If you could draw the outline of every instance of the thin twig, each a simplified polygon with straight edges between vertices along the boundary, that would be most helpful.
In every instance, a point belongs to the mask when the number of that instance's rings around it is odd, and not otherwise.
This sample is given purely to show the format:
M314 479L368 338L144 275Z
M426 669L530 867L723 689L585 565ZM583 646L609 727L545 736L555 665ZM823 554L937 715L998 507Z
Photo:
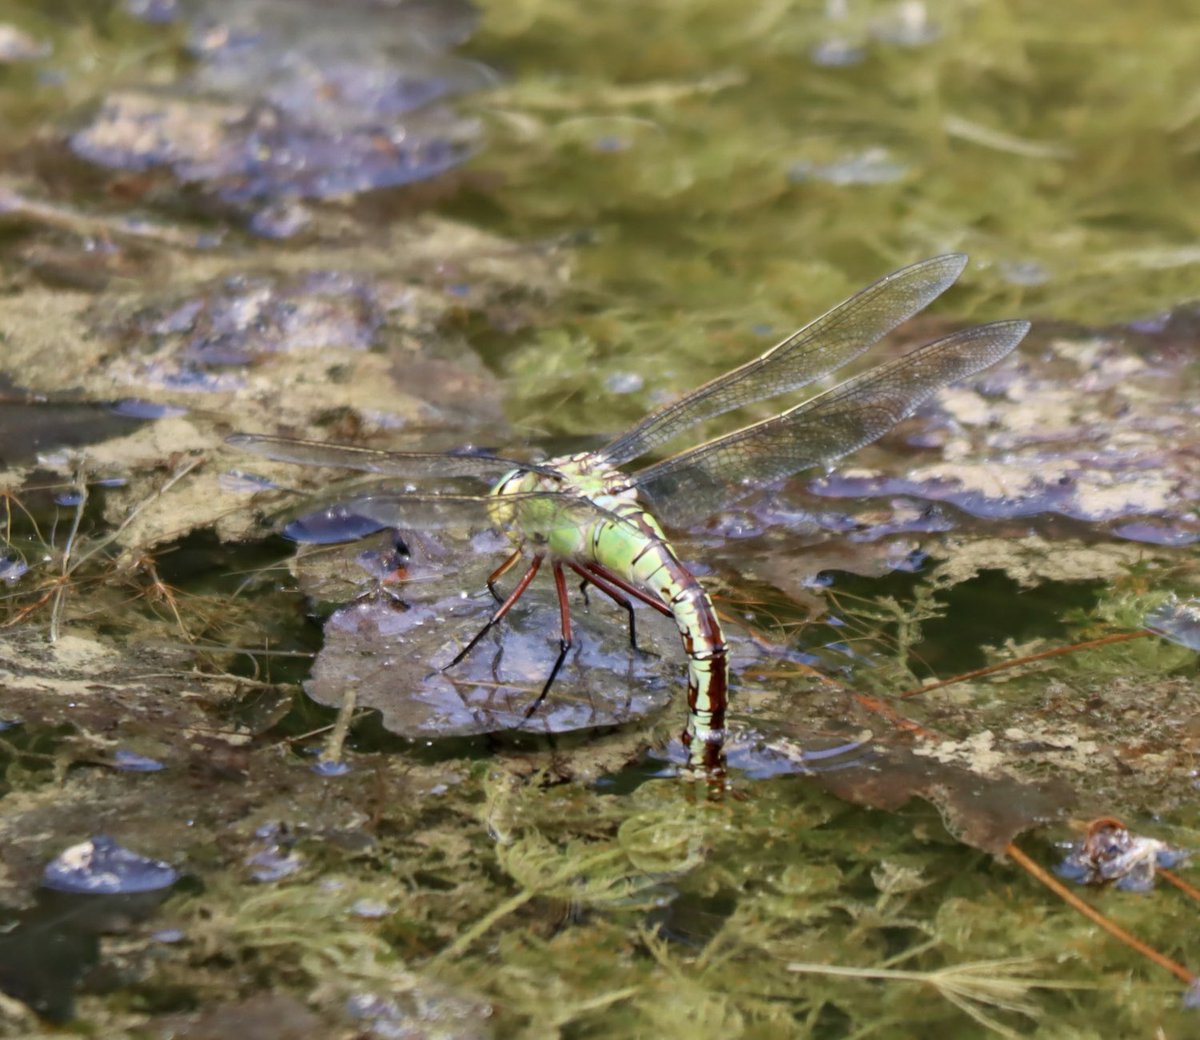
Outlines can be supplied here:
M998 663L905 691L895 696L902 699L914 697L953 684L970 680L1044 659L1154 635L1151 631L1143 629L1131 632L1113 634L1096 639L1054 648L1045 651Z
M88 497L88 490L85 471L82 465L76 474L73 490L77 496L74 515L71 528L64 546L61 562L61 575L52 599L49 633L48 637L51 644L58 641L61 618L69 577L76 565L72 563L72 556Z

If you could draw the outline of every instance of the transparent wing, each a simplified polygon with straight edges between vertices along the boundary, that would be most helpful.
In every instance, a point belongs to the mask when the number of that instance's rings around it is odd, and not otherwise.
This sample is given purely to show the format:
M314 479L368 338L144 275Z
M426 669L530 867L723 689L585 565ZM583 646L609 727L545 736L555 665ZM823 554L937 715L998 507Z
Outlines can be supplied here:
M301 520L334 527L355 516L389 527L432 530L458 526L473 530L501 526L509 529L527 527L531 514L525 506L542 506L533 513L539 528L573 524L580 526L604 518L641 533L636 524L584 497L552 491L507 494L499 497L491 494L424 493L389 490L385 485L365 492L361 486L333 488L280 511L271 519L279 526L289 526ZM451 477L476 476L492 478L515 469L562 477L555 468L498 457L445 453L388 452L345 445L266 435L238 434L226 438L229 444L273 460L308 465L338 467L390 477Z
M654 513L682 524L708 514L728 500L729 484L762 485L815 465L826 464L873 441L910 414L941 387L994 363L1014 349L1031 327L1024 321L1003 321L967 329L928 344L848 380L778 416L744 428L641 470L632 482L647 497Z
M448 453L394 452L324 442L256 434L236 434L226 438L226 443L254 454L278 461L307 465L336 467L400 478L439 477L495 477L514 469L554 473L537 465L494 456Z
M955 281L967 263L966 255L948 254L917 263L885 276L783 340L761 356L713 380L643 419L640 423L602 448L597 454L617 467L667 442L693 424L747 404L799 388L852 361L897 326L924 308Z
M548 491L495 495L413 494L382 491L346 499L337 506L347 513L374 521L384 526L406 529L430 529L462 526L474 529L496 528L520 530L527 535L542 532L552 527L586 525L604 518L641 534L632 520L612 512L585 497ZM528 529L531 521L537 532Z

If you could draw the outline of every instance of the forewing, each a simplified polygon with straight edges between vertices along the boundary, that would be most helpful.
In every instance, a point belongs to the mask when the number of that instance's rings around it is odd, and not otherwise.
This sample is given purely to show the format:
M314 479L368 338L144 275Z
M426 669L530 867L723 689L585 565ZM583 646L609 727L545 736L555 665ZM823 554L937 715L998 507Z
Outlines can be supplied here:
M477 529L489 527L521 531L527 535L541 533L523 529L521 518L524 506L548 504L552 509L538 512L538 516L550 516L549 520L538 521L541 527L584 526L602 519L624 526L641 535L641 529L630 520L601 506L586 497L546 491L494 495L414 494L381 492L349 498L339 506L350 514L372 520L383 526L407 529L442 529L455 526Z
M495 456L448 453L392 452L334 443L255 434L236 434L226 438L226 443L251 453L277 461L316 466L328 466L402 478L441 477L496 477L515 468L543 472L542 467Z
M875 440L914 411L935 392L955 380L987 367L1012 351L1030 329L1028 321L1006 321L970 328L922 346L902 357L869 370L773 418L754 424L648 467L636 474L632 483L646 496L656 515L684 524L712 512L728 500L730 484L763 485L816 465L827 464Z
M849 363L897 326L924 308L956 280L968 260L962 254L948 254L920 262L885 276L783 340L761 356L713 380L654 413L600 450L599 455L617 467L667 442L689 426L750 403L799 388Z

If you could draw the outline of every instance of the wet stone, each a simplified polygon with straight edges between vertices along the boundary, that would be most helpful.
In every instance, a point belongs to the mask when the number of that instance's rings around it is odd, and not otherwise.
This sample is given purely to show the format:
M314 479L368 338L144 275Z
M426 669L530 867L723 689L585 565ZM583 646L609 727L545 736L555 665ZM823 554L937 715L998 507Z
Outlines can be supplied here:
M347 688L353 686L360 705L379 709L385 729L413 740L505 732L538 735L621 725L657 713L675 698L682 657L673 624L654 615L637 619L640 653L631 651L624 614L598 604L573 616L575 641L549 694L539 702L538 695L551 672L558 652L559 612L553 600L531 589L517 606L466 659L452 666L454 655L485 623L495 605L490 597L464 597L456 586L479 587L464 575L439 584L442 593L428 587L417 566L412 580L397 589L406 607L387 597L363 598L336 611L325 624L325 645L304 688L315 701L339 708Z
M416 7L375 12L365 5L339 5L337 11L306 3L230 5L209 2L193 22L190 47L200 63L193 75L172 94L132 90L110 94L91 124L74 135L70 143L77 155L101 166L121 170L169 169L182 183L202 183L223 201L269 203L252 221L251 229L270 237L287 237L303 229L308 218L285 200L327 198L424 181L457 166L475 150L479 128L441 105L448 98L489 87L496 77L484 66L440 52L432 42L441 35L444 46L466 35L461 27L440 34L428 13ZM138 14L149 21L168 21L175 12L141 3ZM458 5L446 5L443 29L456 23Z
M392 306L372 279L333 272L318 271L291 277L241 276L225 279L190 299L161 304L140 314L123 334L146 344L148 348L115 363L114 374L124 379L195 392L217 392L236 388L244 382L242 371L277 353L344 350L366 351L374 344Z

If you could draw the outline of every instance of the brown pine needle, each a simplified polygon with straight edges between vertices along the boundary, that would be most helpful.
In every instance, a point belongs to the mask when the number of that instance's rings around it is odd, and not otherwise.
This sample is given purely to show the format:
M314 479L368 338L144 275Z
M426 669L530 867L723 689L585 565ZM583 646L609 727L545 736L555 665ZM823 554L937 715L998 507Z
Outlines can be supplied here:
M1200 902L1200 889L1198 889L1172 871L1165 868L1159 867L1156 872L1157 876L1168 882L1196 902Z
M1088 903L1067 888L1012 842L1005 847L1006 853L1033 877L1050 889L1073 908L1120 941L1171 973L1187 985L1196 984L1198 977L1184 966L1151 947L1110 920Z
M953 684L970 680L1026 664L1053 657L1154 635L1156 634L1144 628L1133 632L1119 633L1092 640L1056 647L1045 651L998 663L905 691L897 695L900 698L910 698Z

